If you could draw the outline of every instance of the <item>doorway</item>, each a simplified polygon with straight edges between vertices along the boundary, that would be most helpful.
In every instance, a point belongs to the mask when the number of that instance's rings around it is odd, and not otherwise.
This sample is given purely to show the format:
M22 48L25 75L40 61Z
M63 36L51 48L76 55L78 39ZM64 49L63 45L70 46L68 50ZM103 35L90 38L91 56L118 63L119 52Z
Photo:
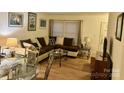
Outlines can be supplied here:
M99 42L99 47L98 51L99 51L103 52L103 48L104 38L107 37L107 24L108 26L107 22L103 22L103 20L100 25L100 29Z

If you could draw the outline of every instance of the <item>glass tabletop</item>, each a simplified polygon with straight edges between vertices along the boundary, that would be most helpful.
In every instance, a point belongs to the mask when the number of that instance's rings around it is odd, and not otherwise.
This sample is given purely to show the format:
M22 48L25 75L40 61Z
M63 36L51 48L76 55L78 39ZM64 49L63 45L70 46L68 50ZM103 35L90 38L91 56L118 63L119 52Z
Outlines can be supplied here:
M34 78L36 73L36 68L37 70L36 65L32 65L27 63L27 58L3 58L1 59L0 68L0 72L4 72L5 70L9 70L10 72L10 79L15 80L29 80Z
M8 56L5 54L0 53L0 74L2 77L3 72L7 70L9 72L10 76L9 75L10 79L14 80L18 80L22 79L20 80L26 80L24 79L29 80L35 78L36 74L37 66L37 60L38 62L37 56L37 52L33 51L28 51L27 49L27 55L15 54L14 53L14 57ZM1 73L2 71L2 75Z
M21 62L25 61L24 60L24 59L10 58L2 58L0 64L0 77L2 77L6 74L7 75L9 75L9 72L14 68L19 65L21 65Z
M56 49L53 51L49 53L52 54L55 56L56 56L59 55L57 56L61 55L62 56L67 55L68 51L66 50L60 49Z

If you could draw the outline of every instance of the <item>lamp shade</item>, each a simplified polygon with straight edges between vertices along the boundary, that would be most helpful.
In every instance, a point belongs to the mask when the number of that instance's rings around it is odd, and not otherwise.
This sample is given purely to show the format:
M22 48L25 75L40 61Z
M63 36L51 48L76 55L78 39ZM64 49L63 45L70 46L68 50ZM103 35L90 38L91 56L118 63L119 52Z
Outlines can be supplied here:
M17 39L15 38L8 38L6 44L7 47L17 47Z
M89 37L86 37L84 38L85 42L89 43L91 41Z

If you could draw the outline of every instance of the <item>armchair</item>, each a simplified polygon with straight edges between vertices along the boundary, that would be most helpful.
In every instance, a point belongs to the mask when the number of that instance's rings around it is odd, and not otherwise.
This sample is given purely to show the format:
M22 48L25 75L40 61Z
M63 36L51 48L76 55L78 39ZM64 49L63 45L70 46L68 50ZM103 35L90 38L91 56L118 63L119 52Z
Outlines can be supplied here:
M38 53L34 51L29 50L25 51L27 52L27 56L25 56L23 62L18 66L17 66L13 69L11 70L13 70L12 73L12 74L14 78L11 78L15 80L15 79L20 80L20 79L25 80L27 80L36 79L37 73L38 58Z

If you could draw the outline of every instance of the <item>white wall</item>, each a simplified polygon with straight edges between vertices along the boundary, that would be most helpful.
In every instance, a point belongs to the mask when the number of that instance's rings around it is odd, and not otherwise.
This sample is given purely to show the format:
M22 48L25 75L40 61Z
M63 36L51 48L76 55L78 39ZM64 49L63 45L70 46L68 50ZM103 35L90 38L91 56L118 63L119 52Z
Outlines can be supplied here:
M95 54L95 52L98 51L99 41L100 28L101 22L108 22L108 13L87 13L73 14L75 13L70 14L64 13L66 14L59 13L61 14L48 14L48 18L50 19L61 20L82 20L81 25L81 35L82 39L81 37L82 43L85 36L87 36L91 38L91 42L92 52L94 56Z
M39 23L40 19L47 19L47 16L45 14L41 13L37 13L37 24L36 31L27 31L28 27L27 29L28 21L28 13L26 12L19 12L21 13L25 16L24 17L23 27L8 27L8 12L0 12L0 37L6 37L4 38L11 37L15 37L19 39L26 39L30 38L33 39L33 42L35 38L38 37L44 36L48 36L48 25L47 23L47 27L43 29L42 30L39 26Z
M122 33L122 41L121 42L116 39L115 36L116 28L117 16L121 13L110 13L109 17L108 26L108 52L110 53L113 63L113 70L112 79L124 79L124 33ZM110 40L114 41L113 42L113 43L114 44L110 45ZM112 52L110 52L110 49L112 49ZM124 30L124 25L123 27L123 32Z
M19 39L23 39L32 38L34 40L35 37L48 36L49 26L48 27L49 23L48 21L49 19L64 20L82 20L81 23L81 35L82 43L85 36L87 36L91 38L91 42L92 52L94 56L95 54L95 52L98 51L99 41L100 28L101 22L107 22L108 20L108 13L77 13L79 14L73 13L72 14L66 13L57 13L59 14L53 13L37 13L37 26L36 31L27 31L28 19L28 13L24 12L21 13L24 14L24 23L23 27L8 27L8 13L6 12L0 12L0 37L15 37ZM39 28L39 20L42 19L40 18L48 20L47 21L47 28L43 29Z

